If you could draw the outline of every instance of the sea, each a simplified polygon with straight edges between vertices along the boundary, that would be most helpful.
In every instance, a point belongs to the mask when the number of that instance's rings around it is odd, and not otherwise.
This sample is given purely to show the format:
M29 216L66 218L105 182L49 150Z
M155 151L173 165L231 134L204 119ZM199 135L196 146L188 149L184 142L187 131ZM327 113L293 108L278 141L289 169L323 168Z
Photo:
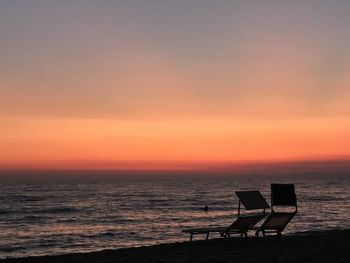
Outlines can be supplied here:
M154 178L144 177L135 178L121 177L103 179L47 180L5 181L0 184L0 258L20 257L61 254L154 245L155 244L186 241L190 237L180 230L192 227L221 226L229 225L235 218L238 203L235 190L260 190L268 202L270 202L270 183L295 183L299 209L296 216L285 230L286 235L297 232L350 228L350 176L345 175L311 176L214 176L163 176ZM204 236L196 236L195 239L204 239ZM204 206L208 206L208 212L204 211Z

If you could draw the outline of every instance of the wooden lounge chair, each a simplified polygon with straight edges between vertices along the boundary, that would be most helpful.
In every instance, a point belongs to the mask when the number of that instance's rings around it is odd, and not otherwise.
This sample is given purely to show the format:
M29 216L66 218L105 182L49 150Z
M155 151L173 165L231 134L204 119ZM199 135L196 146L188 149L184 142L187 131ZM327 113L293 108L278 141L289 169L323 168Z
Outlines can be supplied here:
M270 207L266 201L259 191L237 191L235 192L239 199L237 219L231 224L227 226L221 227L195 228L182 230L182 232L190 234L190 242L192 241L193 235L200 234L206 234L206 240L208 240L210 233L219 233L223 237L230 237L231 234L240 234L242 238L242 236L247 236L247 232L256 224L265 217L265 209ZM241 214L241 205L243 205L246 210L252 210L263 209L258 213Z
M264 238L267 233L276 233L280 238L282 235L282 233L288 224L297 213L297 200L295 192L294 184L271 184L271 213L267 216L265 220L260 227L256 228L256 236L259 236L260 231L262 234ZM283 208L284 211L276 211L276 207ZM285 211L286 208L288 209L292 209L292 211Z

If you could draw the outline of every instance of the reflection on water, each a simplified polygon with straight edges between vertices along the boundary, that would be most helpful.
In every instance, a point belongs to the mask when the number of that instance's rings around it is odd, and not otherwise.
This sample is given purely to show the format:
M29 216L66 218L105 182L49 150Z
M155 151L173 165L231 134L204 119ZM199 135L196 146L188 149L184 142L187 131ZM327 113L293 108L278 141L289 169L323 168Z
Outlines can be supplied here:
M234 216L237 203L233 190L259 189L269 201L269 182L295 182L299 205L299 212L285 232L290 232L350 227L350 178L310 179L279 180L262 178L236 178L199 179L145 180L131 181L123 180L110 182L86 183L63 183L1 184L0 189L0 258L32 255L55 254L92 251L110 248L118 248L187 240L187 236L181 233L181 228L229 224ZM208 213L202 210L206 204L209 208Z

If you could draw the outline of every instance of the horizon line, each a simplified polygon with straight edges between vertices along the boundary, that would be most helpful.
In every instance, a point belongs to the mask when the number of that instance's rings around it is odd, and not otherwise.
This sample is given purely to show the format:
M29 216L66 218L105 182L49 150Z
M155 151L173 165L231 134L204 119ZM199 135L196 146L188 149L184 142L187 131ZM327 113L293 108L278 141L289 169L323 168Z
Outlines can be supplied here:
M270 165L274 166L291 164L298 165L329 163L350 163L350 156L330 156L322 158L294 158L248 160L222 161L213 161L175 160L163 160L157 161L153 160L131 161L133 160L123 161L94 161L88 160L68 161L62 161L60 165L43 164L31 165L26 164L0 165L0 171L131 171L197 171L212 169L225 170L253 167L257 165ZM93 166L81 167L89 163L93 162ZM54 163L60 162L59 160Z

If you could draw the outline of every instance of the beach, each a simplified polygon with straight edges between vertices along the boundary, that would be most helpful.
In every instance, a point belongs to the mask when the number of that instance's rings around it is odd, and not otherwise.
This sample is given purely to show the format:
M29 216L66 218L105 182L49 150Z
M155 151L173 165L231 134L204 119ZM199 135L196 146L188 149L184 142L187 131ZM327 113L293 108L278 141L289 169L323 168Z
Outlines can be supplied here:
M182 242L157 245L153 246L100 251L88 253L80 253L51 256L17 258L0 260L1 263L27 263L31 262L36 263L41 263L46 262L55 263L63 262L68 263L83 262L87 263L138 262L218 262L314 262L318 263L350 262L350 229L346 230L331 230L325 231L303 232L284 236L280 239L270 236L267 240L254 238L256 237L224 239L212 239L208 241L200 240L190 243L186 241Z

